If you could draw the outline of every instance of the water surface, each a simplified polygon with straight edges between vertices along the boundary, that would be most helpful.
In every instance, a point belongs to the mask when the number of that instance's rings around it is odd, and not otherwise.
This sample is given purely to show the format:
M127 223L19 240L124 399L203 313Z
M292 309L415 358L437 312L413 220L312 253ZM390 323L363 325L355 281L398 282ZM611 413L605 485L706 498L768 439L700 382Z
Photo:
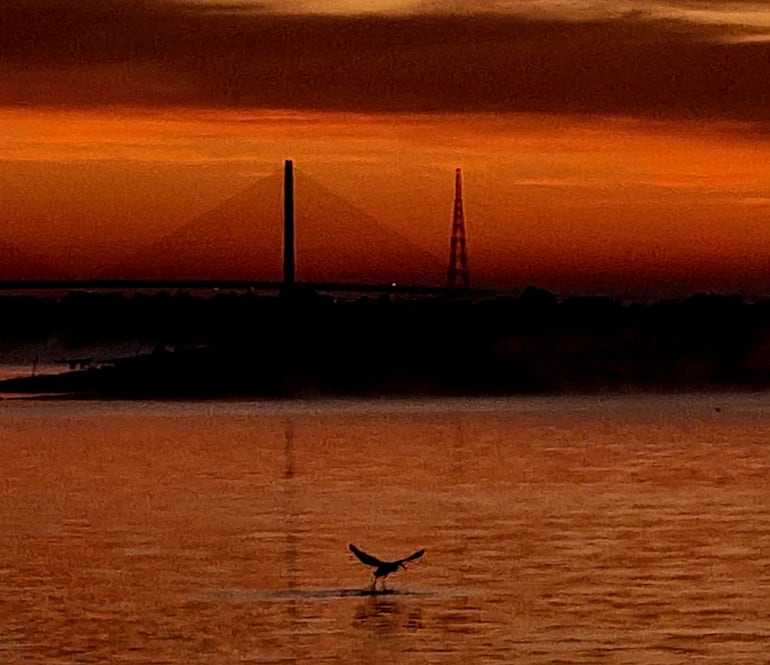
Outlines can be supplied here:
M770 636L769 396L704 396L482 400L146 403L136 402L0 401L0 663L267 663L340 661L354 663L765 663ZM349 542L385 558L404 556L424 546L427 555L387 581L392 594L365 595L372 574L346 550Z

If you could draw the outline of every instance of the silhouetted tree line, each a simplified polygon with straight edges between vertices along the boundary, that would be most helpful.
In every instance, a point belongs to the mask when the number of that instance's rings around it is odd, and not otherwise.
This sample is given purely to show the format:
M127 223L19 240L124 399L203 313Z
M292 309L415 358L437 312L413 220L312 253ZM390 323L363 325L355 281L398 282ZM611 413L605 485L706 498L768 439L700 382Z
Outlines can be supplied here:
M202 298L185 292L130 296L75 292L59 298L5 297L0 299L0 339L6 341L66 339L75 356L80 345L105 345L133 338L155 345L155 352L124 358L104 359L100 367L56 376L18 379L5 383L4 390L82 391L125 396L140 396L450 394L520 394L589 391L764 389L770 383L770 301L747 303L737 296L698 294L682 300L665 300L651 304L624 304L607 297L576 297L560 300L545 290L529 287L518 296L471 301L462 297L409 299L369 298L347 301L300 290L274 297L232 292Z

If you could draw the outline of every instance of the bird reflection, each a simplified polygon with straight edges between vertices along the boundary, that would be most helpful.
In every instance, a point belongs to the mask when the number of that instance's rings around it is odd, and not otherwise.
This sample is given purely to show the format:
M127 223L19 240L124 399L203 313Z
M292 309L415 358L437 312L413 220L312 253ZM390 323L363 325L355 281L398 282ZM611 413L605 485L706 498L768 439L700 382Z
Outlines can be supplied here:
M377 633L390 633L398 627L399 615L402 611L400 604L391 599L386 599L379 597L369 596L363 603L356 608L355 621L358 625L373 627Z
M419 630L423 628L422 608L411 606L407 612L405 604L390 597L386 598L379 596L367 596L363 603L357 606L354 619L354 626L371 630L379 636L388 635L392 636L403 631Z

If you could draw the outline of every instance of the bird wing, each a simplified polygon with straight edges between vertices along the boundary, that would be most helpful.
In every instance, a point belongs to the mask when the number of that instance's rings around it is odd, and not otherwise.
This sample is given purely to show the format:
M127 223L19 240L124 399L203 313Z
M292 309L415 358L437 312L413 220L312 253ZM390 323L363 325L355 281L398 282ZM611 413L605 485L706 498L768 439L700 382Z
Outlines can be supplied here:
M403 559L399 560L398 564L399 563L403 563L417 559L421 557L425 554L425 549L422 549L418 551Z
M384 562L371 555L364 552L359 549L354 545L350 543L349 547L350 551L363 563L370 566L381 566Z

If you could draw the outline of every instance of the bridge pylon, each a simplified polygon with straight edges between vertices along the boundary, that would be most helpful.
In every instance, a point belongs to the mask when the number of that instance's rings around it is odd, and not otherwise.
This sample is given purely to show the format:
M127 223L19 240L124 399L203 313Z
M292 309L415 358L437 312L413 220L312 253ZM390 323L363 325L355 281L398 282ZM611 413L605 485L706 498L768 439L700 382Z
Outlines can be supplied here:
M449 262L447 274L447 287L470 289L470 283L467 252L467 234L463 206L461 169L457 168L455 174L455 195L451 232Z
M291 289L295 283L295 269L296 263L294 208L294 172L292 160L285 160L284 167L284 180L283 184L284 192L283 263L283 283L285 289Z

